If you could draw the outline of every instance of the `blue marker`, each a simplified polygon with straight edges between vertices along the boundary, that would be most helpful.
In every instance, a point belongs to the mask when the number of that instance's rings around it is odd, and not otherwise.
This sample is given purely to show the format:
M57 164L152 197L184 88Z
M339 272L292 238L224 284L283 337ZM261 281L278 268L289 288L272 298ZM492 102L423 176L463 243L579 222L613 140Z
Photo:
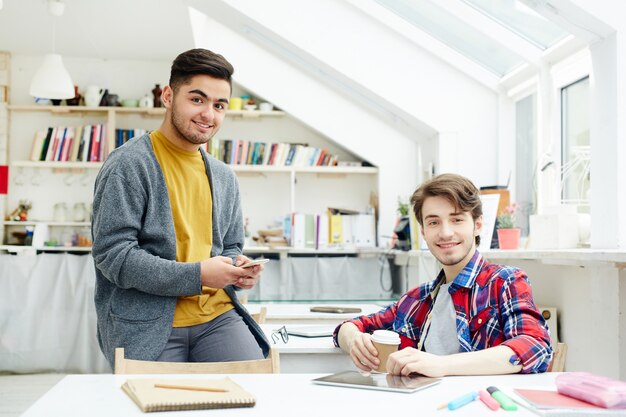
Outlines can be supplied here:
M476 400L478 393L474 391L453 400L449 402L438 407L438 409L442 409L447 407L450 410L455 410L463 406Z

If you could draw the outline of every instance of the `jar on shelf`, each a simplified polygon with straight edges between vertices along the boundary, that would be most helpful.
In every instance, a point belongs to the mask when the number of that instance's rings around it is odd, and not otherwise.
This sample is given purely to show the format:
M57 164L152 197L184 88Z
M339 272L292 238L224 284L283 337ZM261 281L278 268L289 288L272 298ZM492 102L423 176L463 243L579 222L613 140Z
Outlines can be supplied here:
M34 229L34 227L32 226L26 226L25 231L26 231L26 235L24 241L24 245L27 246L31 246L33 241Z
M57 202L54 206L53 218L55 222L63 222L67 221L68 215L68 208L66 203L62 202L58 203Z
M73 209L73 221L78 222L83 222L87 220L88 218L88 211L87 207L85 203L79 202L80 203L75 203Z

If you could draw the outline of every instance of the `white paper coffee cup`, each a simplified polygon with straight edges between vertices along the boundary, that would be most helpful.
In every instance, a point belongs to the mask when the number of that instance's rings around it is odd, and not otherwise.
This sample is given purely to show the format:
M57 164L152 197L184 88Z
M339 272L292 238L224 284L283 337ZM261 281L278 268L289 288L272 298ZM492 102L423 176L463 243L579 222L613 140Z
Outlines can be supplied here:
M371 340L378 352L378 358L380 361L378 368L376 370L380 372L387 372L386 366L387 360L390 354L398 350L400 343L400 336L395 332L388 330L375 330L371 336Z

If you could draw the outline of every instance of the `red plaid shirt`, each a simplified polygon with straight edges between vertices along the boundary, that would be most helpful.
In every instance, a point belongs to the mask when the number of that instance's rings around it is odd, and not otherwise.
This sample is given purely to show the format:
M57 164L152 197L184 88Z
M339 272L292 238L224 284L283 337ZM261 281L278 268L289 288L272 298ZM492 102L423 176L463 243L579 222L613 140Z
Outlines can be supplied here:
M456 313L456 326L461 352L477 351L502 344L512 349L515 353L509 361L513 364L522 364L522 373L545 372L552 358L552 349L550 345L550 336L545 321L534 303L530 283L525 273L517 268L488 263L477 250L473 257L452 283L449 289ZM434 304L431 294L438 284L445 282L445 276L442 270L437 279L410 290L395 303L377 313L358 317L350 321L362 332L370 333L379 329L388 329L399 333L401 338L401 348L417 346L427 318ZM337 334L339 327L334 332L335 345L338 346Z

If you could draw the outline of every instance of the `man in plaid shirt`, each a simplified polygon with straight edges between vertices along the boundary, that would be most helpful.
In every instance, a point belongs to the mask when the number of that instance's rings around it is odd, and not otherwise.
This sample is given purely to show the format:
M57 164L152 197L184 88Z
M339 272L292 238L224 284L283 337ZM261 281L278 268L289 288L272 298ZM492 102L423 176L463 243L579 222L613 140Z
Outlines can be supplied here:
M486 261L477 250L482 226L482 208L479 191L467 178L454 174L442 174L422 184L413 194L411 201L424 238L431 252L443 267L436 279L411 290L401 297L399 301L379 312L342 323L335 331L334 343L348 353L357 367L365 372L375 369L379 366L378 354L370 338L370 332L381 329L392 330L400 335L401 343L400 350L391 355L386 365L391 374L405 375L417 373L429 376L497 374L545 372L552 358L549 333L545 321L535 305L529 281L525 273L517 268L492 264Z

